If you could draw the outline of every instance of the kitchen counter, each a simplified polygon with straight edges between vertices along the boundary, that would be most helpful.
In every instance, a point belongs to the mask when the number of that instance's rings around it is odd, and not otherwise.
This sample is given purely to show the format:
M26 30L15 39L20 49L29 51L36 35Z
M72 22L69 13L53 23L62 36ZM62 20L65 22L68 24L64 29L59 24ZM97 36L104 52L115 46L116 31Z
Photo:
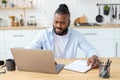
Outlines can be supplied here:
M109 24L107 25L94 26L76 26L72 25L72 27L77 28L120 28L120 25L118 23L117 25L113 24Z
M49 28L49 25L48 27L46 26L37 26L39 27L35 26L25 26L23 27L0 27L0 30L27 30L38 29L42 29Z
M26 26L22 27L0 27L0 30L26 30L29 29L27 30L36 29L43 29L51 27L49 26ZM103 25L97 26L79 26L71 25L71 27L76 28L89 28L87 29L92 28L120 28L120 25L119 24L115 25L116 24L112 25L114 24L109 25L111 24L107 25Z

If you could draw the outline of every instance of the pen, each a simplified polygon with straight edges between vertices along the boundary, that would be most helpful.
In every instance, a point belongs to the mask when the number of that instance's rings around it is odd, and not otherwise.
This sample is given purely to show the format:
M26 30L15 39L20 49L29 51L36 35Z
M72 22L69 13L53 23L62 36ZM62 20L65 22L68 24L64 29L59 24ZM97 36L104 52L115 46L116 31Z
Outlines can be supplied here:
M110 60L108 59L106 64L104 70L108 70L106 69L110 66L112 61L108 61Z
M108 58L106 65L110 64L109 63L110 58L109 60Z
M111 65L112 61L111 60L108 64L108 67Z

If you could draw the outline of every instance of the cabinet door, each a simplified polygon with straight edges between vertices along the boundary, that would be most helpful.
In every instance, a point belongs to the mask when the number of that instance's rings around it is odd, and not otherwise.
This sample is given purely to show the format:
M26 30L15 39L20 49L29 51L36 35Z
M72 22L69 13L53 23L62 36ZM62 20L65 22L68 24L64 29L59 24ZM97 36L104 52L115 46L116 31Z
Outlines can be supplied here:
M0 60L3 59L5 59L5 50L4 37L4 31L0 31Z
M6 59L5 58L5 47L4 42L0 42L0 60Z
M19 42L17 43L22 42L26 42L31 41L32 37L31 39L32 35L31 37L32 34L32 30L6 30L5 33L5 41L8 42Z
M120 40L117 40L116 43L116 57L120 57Z
M89 43L92 44L92 45L98 52L101 58L102 57L116 57L115 49L116 51L115 46L115 41L111 40L90 40ZM82 50L78 49L77 56L77 58L85 58L85 55L83 54L85 54Z
M4 31L0 31L0 42L4 42Z
M91 43L96 49L100 55L100 57L115 57L116 56L115 49L115 41L113 40L94 40L92 41L91 42Z
M32 30L32 34L33 40L41 30L42 29L38 29L36 30Z
M10 48L22 48L27 45L29 44L26 42L22 43L18 43L10 42L12 43L6 42L5 54L5 58L8 59L9 59L13 58L12 54L10 50Z
M115 30L113 29L103 29L105 28L99 29L96 28L92 29L80 29L80 28L76 30L80 31L83 35L84 37L85 35L85 37L88 41L88 42L94 46L94 48L96 48L101 57L115 57Z
M116 53L117 57L120 57L120 39L117 44L117 50L116 48L117 53L116 51L117 55Z
M28 42L29 44L32 40L32 30L6 30L5 33L5 52L6 56L5 54L6 59L11 58L13 58L11 53L10 48L19 47L24 47L28 45Z
M116 28L116 57L120 57L120 28Z
M86 29L81 28L83 29L80 28L77 28L74 30L78 30L81 34L85 36L87 40L88 38L88 40L91 39L89 40L94 39L98 39L96 40L101 39L115 39L115 29L111 28L110 29L106 28L108 29L104 28L100 29L101 28L96 29L98 28Z

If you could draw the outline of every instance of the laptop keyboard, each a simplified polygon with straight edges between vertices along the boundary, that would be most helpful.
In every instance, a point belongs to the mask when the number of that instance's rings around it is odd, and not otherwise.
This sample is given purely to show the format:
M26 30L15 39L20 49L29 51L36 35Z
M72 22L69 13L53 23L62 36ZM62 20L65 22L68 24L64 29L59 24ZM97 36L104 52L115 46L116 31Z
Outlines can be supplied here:
M62 66L58 64L57 64L56 67L56 69L58 69Z

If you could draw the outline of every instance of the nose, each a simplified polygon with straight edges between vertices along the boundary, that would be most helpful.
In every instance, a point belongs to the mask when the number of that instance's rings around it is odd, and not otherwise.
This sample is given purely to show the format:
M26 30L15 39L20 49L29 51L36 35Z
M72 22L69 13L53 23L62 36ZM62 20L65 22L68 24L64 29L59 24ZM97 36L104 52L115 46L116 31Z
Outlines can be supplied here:
M58 28L62 26L61 25L60 23L56 23L58 24L56 25Z

